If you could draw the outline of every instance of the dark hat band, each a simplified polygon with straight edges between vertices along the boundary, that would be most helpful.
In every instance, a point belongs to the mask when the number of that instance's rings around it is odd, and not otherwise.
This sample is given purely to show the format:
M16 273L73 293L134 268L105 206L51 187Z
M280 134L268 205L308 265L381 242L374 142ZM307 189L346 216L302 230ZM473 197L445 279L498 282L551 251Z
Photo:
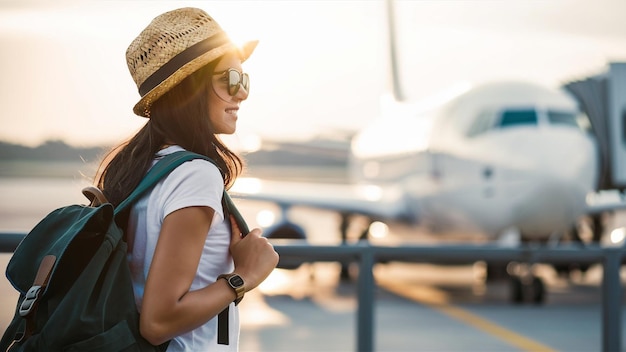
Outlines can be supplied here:
M225 33L221 32L195 44L179 53L150 75L139 87L139 93L142 97L157 86L162 82L169 77L186 64L200 56L216 48L229 42L229 39Z

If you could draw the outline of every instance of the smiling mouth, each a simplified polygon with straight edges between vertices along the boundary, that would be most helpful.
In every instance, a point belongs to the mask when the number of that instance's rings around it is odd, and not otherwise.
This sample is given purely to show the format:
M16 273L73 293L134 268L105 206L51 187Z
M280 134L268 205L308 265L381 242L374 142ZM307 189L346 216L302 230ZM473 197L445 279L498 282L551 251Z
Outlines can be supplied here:
M231 114L236 115L238 110L239 109L233 108L229 109L226 109L225 112Z

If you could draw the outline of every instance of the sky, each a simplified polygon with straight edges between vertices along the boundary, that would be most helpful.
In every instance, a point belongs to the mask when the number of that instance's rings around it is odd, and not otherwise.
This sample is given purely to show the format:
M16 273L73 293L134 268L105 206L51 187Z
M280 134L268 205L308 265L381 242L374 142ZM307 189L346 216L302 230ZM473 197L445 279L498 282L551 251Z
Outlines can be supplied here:
M304 140L320 135L334 135L357 130L379 117L381 98L390 90L386 6L383 0L164 1L63 0L0 0L0 140L35 146L48 139L60 139L77 146L110 145L124 141L147 121L133 114L131 109L140 97L126 66L125 52L128 45L155 16L171 9L187 6L202 8L218 21L235 42L260 39L257 49L243 67L251 76L251 93L240 109L237 136L242 142L252 136L293 141ZM423 100L463 83L475 85L494 80L524 80L556 88L567 82L604 72L609 62L626 61L626 1L618 0L449 0L421 1L395 0L395 16L398 39L401 83L409 100Z

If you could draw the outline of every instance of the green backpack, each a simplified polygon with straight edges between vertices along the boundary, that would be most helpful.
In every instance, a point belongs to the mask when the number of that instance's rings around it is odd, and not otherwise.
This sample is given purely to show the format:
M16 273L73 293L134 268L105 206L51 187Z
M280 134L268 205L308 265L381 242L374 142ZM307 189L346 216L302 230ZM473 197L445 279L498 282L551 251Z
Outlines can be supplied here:
M115 221L115 217L179 165L187 161L199 158L214 162L207 157L182 150L166 156L151 169L131 195L115 209L109 202L97 206L71 205L53 211L31 230L17 247L7 267L6 276L13 286L20 293L14 317L0 340L0 351L165 351L168 343L158 346L151 345L139 334L139 314L136 307L127 259L127 246L123 231ZM224 211L232 213L237 219L243 234L248 232L247 226L226 192L223 194Z

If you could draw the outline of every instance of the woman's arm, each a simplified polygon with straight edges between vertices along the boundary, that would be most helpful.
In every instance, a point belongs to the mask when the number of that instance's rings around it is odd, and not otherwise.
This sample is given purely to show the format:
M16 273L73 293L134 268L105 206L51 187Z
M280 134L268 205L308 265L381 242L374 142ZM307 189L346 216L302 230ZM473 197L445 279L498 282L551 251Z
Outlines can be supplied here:
M197 270L206 237L215 211L209 207L188 207L172 212L164 219L145 287L140 320L140 331L143 337L154 345L158 345L181 334L197 328L218 314L236 298L235 293L225 280L220 280L204 288L194 291L189 291ZM235 270L244 280L246 291L254 289L267 277L276 266L279 258L273 247L257 227L244 237L231 216L231 236L230 251L233 257Z
M145 287L140 320L140 332L150 343L157 345L200 326L218 314L236 298L234 292L224 280L220 280L204 288L194 291L189 291L197 270L203 248L215 211L209 207L186 207L171 213L164 219Z

